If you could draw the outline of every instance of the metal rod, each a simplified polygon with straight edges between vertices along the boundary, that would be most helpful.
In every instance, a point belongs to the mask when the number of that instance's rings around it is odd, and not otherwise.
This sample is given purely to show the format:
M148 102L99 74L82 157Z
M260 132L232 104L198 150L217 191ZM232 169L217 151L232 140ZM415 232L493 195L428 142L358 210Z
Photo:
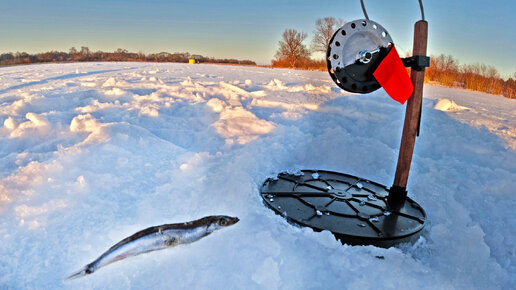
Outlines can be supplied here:
M421 12L422 20L425 21L424 10L422 0L419 0L420 8Z
M369 20L369 18L365 8L363 0L361 0L361 4L364 15L367 20Z

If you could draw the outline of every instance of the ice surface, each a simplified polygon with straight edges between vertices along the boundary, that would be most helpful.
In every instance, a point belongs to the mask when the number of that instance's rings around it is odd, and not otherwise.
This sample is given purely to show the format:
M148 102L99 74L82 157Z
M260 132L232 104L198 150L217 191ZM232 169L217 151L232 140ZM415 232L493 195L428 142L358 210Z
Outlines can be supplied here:
M416 146L408 188L410 194L427 212L429 222L417 244L388 249L343 246L327 231L318 233L291 225L263 205L258 190L266 178L283 171L300 173L303 168L333 170L351 174L390 186L394 174L405 108L393 101L381 90L367 95L348 94L335 87L327 73L233 66L131 63L82 63L20 66L0 68L0 275L0 288L5 289L172 289L516 289L516 196L516 102L503 97L426 85L421 133ZM136 257L112 264L89 276L66 283L63 278L91 261L121 239L149 226L192 220L212 214L239 216L239 224L192 244ZM442 98L468 109L439 111L434 108Z

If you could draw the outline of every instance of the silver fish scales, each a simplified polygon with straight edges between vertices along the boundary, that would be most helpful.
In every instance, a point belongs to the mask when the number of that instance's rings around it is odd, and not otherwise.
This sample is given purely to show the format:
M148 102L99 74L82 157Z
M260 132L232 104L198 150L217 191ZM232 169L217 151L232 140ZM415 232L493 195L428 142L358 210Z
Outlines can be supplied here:
M100 268L125 258L171 247L181 244L186 244L194 242L210 234L216 230L235 224L240 220L236 217L222 216L209 216L190 222L171 224L167 224L151 227L138 232L122 240L113 246L92 262L65 279L75 279L86 275L91 274Z

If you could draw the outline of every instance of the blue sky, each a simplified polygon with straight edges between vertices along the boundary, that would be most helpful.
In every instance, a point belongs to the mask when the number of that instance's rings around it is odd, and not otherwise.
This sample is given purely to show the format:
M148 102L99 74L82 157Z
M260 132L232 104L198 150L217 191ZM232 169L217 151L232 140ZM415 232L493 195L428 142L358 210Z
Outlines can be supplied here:
M198 0L140 0L92 0L88 1L58 0L0 0L0 52L25 51L31 53L53 50L68 51L70 47L88 46L92 50L113 51L120 48L147 53L164 51L171 52L187 52L222 58L250 59L262 64L268 64L273 57L282 33L287 27L308 33L307 46L311 40L316 18L328 16L339 17L346 21L363 18L359 0L322 1L312 0L257 0L245 1L223 0L216 1ZM504 77L516 73L516 0L481 1L477 0L424 0L426 18L429 22L429 54L451 54L462 63L483 63L495 66ZM381 23L388 31L402 54L411 51L412 43L413 25L420 17L418 0L364 0L370 19Z

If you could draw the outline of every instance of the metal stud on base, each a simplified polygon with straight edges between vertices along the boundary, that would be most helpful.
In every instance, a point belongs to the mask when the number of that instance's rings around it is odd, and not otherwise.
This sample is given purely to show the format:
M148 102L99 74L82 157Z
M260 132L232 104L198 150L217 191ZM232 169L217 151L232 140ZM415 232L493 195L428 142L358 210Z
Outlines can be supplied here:
M408 197L396 202L388 201L389 189L380 184L353 176L336 172L320 170L304 170L296 174L292 173L281 173L277 177L267 179L261 189L261 195L266 205L277 213L283 216L290 222L319 231L327 230L331 232L343 243L354 245L373 245L381 247L390 247L399 243L416 241L425 224L426 216L424 211L418 204Z

